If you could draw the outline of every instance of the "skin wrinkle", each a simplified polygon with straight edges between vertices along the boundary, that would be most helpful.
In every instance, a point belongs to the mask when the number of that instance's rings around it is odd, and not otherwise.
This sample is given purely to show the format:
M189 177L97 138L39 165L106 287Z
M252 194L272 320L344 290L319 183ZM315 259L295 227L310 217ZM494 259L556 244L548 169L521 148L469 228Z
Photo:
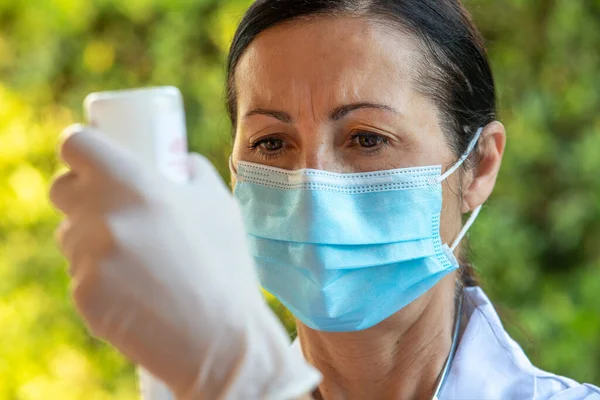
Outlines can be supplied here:
M452 162L454 158L450 150L441 145L435 147L446 151L433 154L425 151L424 143L440 143L439 130L435 107L405 84L391 84L411 81L409 57L400 50L408 48L413 53L415 44L408 38L403 39L400 46L391 46L389 35L380 43L381 28L353 20L362 25L355 35L347 35L347 24L339 24L332 32L322 33L320 40L337 34L345 39L343 48L355 46L350 52L329 52L340 41L321 47L331 55L316 52L321 66L338 65L331 73L302 64L303 70L287 70L294 65L283 64L282 69L261 59L261 51L270 54L269 42L263 50L256 45L272 36L277 46L282 46L282 37L292 41L294 32L276 32L284 27L270 29L254 42L240 61L236 76L238 91L238 117L247 108L258 106L269 108L277 98L282 99L280 108L292 106L291 110L309 110L308 114L301 111L292 116L297 120L293 130L300 140L302 162L297 162L289 168L305 167L350 172L339 163L340 156L330 149L327 128L330 124L321 124L330 106L349 102L371 100L365 97L365 88L373 87L377 81L387 83L376 85L385 91L371 90L376 101L391 105L403 114L410 114L409 120L397 119L399 124L412 122L411 132L420 132L413 138L418 145L405 155L399 166L396 157L387 157L370 167L371 162L356 169L363 170L396 168L400 166L439 164ZM376 398L391 398L392 393L431 391L445 357L449 344L440 342L441 351L433 351L439 347L430 345L437 336L425 319L430 319L432 314L424 312L431 296L426 294L419 300L408 306L408 315L390 319L386 324L389 331L378 335L381 342L377 347L365 345L365 339L359 340L360 345L337 347L329 340L299 324L299 332L307 358L323 371L326 380L321 387L324 393L330 393L332 398L344 398L380 392ZM453 277L445 280L449 301L436 303L447 304L439 312L443 315L452 315ZM299 43L289 43L280 56L293 62ZM245 139L245 131L240 123L236 144ZM456 215L454 223L445 229L457 232L460 216ZM322 90L323 82L327 82L327 87L339 89L337 97L334 90ZM369 365L369 371L344 366ZM382 381L391 383L380 389L373 386ZM292 89L286 82L287 74L292 74ZM310 35L301 34L301 41L309 41ZM315 35L315 22L311 22L310 31ZM368 120L374 114L363 113ZM396 37L392 38L394 45L400 40ZM240 155L237 145L234 157ZM312 344L318 345L317 350L311 348ZM440 154L444 154L445 159L439 160ZM401 326L409 327L403 333ZM449 202L445 197L444 209ZM372 50L365 49L366 42ZM254 71L244 76L244 71ZM393 359L386 354L396 354ZM391 86L399 88L393 92ZM437 358L437 363L429 362Z
M450 320L450 325L447 323L440 323L433 326L435 332L429 338L422 332L418 332L418 336L424 336L426 340L418 342L419 346L416 350L406 362L405 368L413 369L417 372L424 372L420 375L425 376L427 372L426 368L436 364L438 371L442 368L445 360L441 360L435 357L435 353L430 352L432 348L440 348L441 352L446 347L451 346L452 325L454 320L453 314ZM440 321L449 320L449 315L445 314L440 315L439 311L433 306L438 302L444 300L439 298L439 294L434 292L434 297L430 303L426 304L425 309L422 311L418 320L411 328L427 326L431 328L427 321L423 321L426 315L430 313L436 313ZM398 345L395 352L399 352L402 350ZM388 380L394 374L390 374L387 377Z
M340 172L363 172L424 165L452 165L457 158L445 134L435 102L419 91L414 85L420 54L418 39L380 23L356 17L315 17L286 23L264 30L250 45L242 56L234 73L237 96L237 126L232 161L244 160L291 170L309 168ZM456 271L445 277L433 288L419 298L376 326L362 331L334 333L313 331L298 321L298 334L304 356L324 374L317 398L334 399L421 399L431 395L438 376L450 348L453 322ZM443 183L441 236L444 243L452 242L461 227L461 207L471 209L485 200L491 191L490 178L479 185L480 194L465 190L465 199L471 198L468 207L458 195L462 176L465 182L471 182L473 172L460 169ZM389 132L390 144L374 155L364 155L356 146L347 148L348 132L359 128L384 136ZM254 140L270 136L282 139L289 146L277 158L265 159L248 147ZM365 101L389 105L399 111L399 115L383 110L355 110L337 122L329 119L331 110L342 105ZM255 108L285 111L295 122L287 124L265 115L239 118ZM278 49L277 58L273 60L274 46ZM495 142L500 150L504 143Z
M374 19L374 22L381 25L384 29L387 28L390 34L401 38L405 35L411 35L417 40L421 51L415 52L412 60L416 73L414 74L411 83L420 93L429 97L433 98L437 106L442 106L439 100L440 95L445 100L448 93L438 94L438 88L444 88L443 79L451 79L445 71L440 66L438 62L442 62L450 66L466 83L471 89L471 84L460 69L448 62L447 58L437 45L433 44L421 37L414 36L412 30L396 23L385 19ZM454 130L459 128L454 125L452 117L444 112L440 113L436 107L437 118L440 128L445 134L446 139L456 154L460 154L463 150L460 146L460 139L454 135ZM469 157L461 168L468 170L471 164L470 161L473 157Z
M347 77L343 76L349 72L334 73L331 82L331 87L339 87L338 82L344 81L346 85L340 85L343 91L339 97L339 103L343 103L350 98L364 100L360 95L361 89L369 83L364 80L371 76L375 75L386 82L390 82L394 83L402 78L405 82L411 80L408 78L410 66L405 63L398 69L397 62L387 59L383 59L379 63L374 63L370 60L361 60L365 68L372 69L374 64L383 66L384 74L382 77L380 72L365 74L363 73L359 74L354 71L350 71L351 77ZM272 94L273 90L285 88L291 98L297 97L298 90L296 88L296 83L299 80L296 77L292 89L288 84L272 85L274 88L265 87L257 88L250 93L251 96L260 89L261 96L266 98L263 100L250 97L250 102L254 103L258 103L259 106L266 102L270 101L273 97L285 98L284 94L276 95ZM255 49L251 46L248 51L241 60L236 75L239 75L239 71L246 69L244 64L248 64L248 60L261 56L256 53ZM252 64L255 68L252 73L252 80L248 83L255 86L257 85L257 76L264 65L268 65L273 61L269 59L262 64L254 62ZM369 37L379 33L384 28L380 25L370 24L375 26L373 34L367 35L360 31L360 37L354 41L360 44ZM340 63L340 58L346 58L344 54L336 56L331 56L322 60L322 64L333 63ZM243 97L249 86L241 83L239 77L236 81L238 89L238 97ZM319 133L313 126L307 125L298 125L298 130L309 133ZM309 80L315 80L320 81L322 78L319 69L309 75ZM289 37L290 32L282 32L276 37L274 45L281 46L281 36ZM431 130L431 126L422 126L415 130L426 133ZM388 88L395 85L384 85L383 89L391 95L386 97L392 97L392 91ZM388 49L396 47L394 46L388 46L381 52L390 53L397 53L397 51L392 52ZM399 96L394 96L403 100L412 98L407 95ZM311 96L310 109L313 107L315 102L314 95ZM311 21L311 27L310 31L314 30L314 21ZM410 54L414 53L418 50L410 48ZM242 113L240 107L238 107L238 115ZM302 40L306 40L306 35L303 35ZM271 53L270 48L267 52L267 56ZM402 48L410 47L408 43ZM408 42L405 37L403 42ZM284 29L281 27L272 29ZM302 119L302 113L298 118ZM329 96L334 95L328 92ZM294 28L295 32L299 28ZM402 90L406 93L406 88ZM383 69L379 67L378 71ZM406 108L405 105L400 108ZM396 165L400 167L405 165ZM430 105L428 108L433 109ZM354 57L359 59L362 57ZM267 96L263 96L266 92ZM407 106L411 106L410 102ZM410 164L406 163L406 167ZM389 104L389 101L384 102ZM301 106L297 104L297 107Z

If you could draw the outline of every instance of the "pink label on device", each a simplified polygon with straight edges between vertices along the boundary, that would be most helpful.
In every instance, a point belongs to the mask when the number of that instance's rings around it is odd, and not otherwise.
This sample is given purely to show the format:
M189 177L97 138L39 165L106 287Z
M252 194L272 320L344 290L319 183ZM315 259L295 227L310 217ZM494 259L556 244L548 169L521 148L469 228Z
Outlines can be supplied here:
M155 128L156 126L155 137L157 164L160 172L170 179L176 182L183 183L189 180L188 154L185 122L183 114L174 110L165 110L156 115Z

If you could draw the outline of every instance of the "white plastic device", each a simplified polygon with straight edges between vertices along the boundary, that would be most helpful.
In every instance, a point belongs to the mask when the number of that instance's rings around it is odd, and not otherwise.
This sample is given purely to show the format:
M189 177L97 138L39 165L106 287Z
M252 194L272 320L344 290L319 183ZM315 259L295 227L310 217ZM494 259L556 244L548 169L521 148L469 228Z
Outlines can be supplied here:
M87 96L83 103L89 124L131 150L141 163L158 169L162 174L176 182L184 183L189 179L187 139L183 101L180 91L173 86L159 87L93 93ZM144 369L138 368L141 395L143 400L170 400L174 399L168 388Z
M187 181L189 174L187 163L187 138L185 122L185 115L181 93L177 88L169 86L93 93L87 96L84 102L84 106L89 124L100 130L104 134L115 140L131 150L134 154L144 165L153 166L168 178L181 183Z

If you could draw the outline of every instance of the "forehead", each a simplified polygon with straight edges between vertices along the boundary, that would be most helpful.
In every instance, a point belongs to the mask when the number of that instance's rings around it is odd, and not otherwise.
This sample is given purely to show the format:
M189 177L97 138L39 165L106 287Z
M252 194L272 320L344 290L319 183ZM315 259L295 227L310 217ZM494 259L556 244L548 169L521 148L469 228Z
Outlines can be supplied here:
M257 36L242 56L235 72L235 79L240 114L246 104L253 107L272 106L274 102L282 102L291 107L302 108L303 102L310 101L313 107L332 106L355 101L371 101L384 102L400 109L415 96L412 83L419 55L416 39L411 35L376 21L355 17L317 17L306 20L296 20L268 29Z

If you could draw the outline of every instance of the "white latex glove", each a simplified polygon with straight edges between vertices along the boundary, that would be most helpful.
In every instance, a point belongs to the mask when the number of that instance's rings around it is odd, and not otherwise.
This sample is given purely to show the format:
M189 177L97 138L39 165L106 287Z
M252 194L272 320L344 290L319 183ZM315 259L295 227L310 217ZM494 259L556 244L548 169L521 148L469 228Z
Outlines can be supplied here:
M236 202L210 163L200 155L190 155L193 181L187 185L172 183L155 171L145 169L138 165L129 152L99 133L76 125L67 135L61 147L61 157L72 170L57 179L51 189L51 200L67 217L57 232L60 248L70 262L75 304L94 335L107 340L133 361L140 364L168 385L179 399L293 399L310 392L321 380L320 374L299 355L290 349L288 336L262 297L247 246L241 218Z

